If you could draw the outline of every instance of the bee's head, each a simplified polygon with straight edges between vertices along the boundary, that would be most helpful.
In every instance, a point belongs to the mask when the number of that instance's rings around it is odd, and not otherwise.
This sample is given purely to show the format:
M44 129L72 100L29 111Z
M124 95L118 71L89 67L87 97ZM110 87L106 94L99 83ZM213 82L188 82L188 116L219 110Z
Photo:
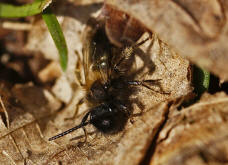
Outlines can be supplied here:
M112 103L104 103L92 109L90 115L90 123L95 126L98 130L104 133L111 133L121 131L125 125L128 118L128 114L126 113L127 111L125 106L121 104L115 104L115 103L114 99Z
M105 103L101 104L98 106L91 109L83 118L80 124L68 130L50 138L49 137L49 141L54 140L58 138L70 133L80 128L82 128L89 124L91 124L95 127L100 131L104 133L115 133L121 131L124 127L128 119L128 115L126 107L118 102L114 100L113 101L112 103ZM90 117L88 121L88 119L89 115Z

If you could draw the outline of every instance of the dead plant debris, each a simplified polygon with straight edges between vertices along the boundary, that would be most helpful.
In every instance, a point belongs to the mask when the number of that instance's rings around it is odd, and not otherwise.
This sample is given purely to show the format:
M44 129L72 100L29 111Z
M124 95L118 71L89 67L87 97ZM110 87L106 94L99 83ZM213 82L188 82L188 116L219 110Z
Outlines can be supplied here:
M0 28L0 113L0 164L98 164L121 165L130 164L135 165L145 162L155 165L166 164L224 164L228 162L227 129L227 94L219 93L212 95L206 94L196 103L188 107L179 109L181 102L193 95L191 63L181 56L186 57L200 65L204 66L226 80L228 73L225 66L226 60L225 54L226 28L225 20L226 8L226 2L209 2L197 10L202 2L197 0L197 5L194 3L178 1L156 0L151 1L145 0L137 1L107 0L104 5L102 0L93 1L89 0L74 1L73 0L55 2L55 11L65 36L69 52L68 57L68 66L65 74L60 70L57 51L45 25L39 17L31 17L25 22L30 28L24 31L5 29ZM79 59L83 59L84 55L82 49L87 49L91 54L91 36L95 34L98 26L104 30L111 43L119 49L142 41L148 38L150 39L137 48L131 60L131 67L126 74L135 73L133 77L138 80L159 80L158 84L152 85L152 90L139 86L137 92L130 96L133 101L133 118L129 119L123 131L113 135L103 134L90 125L86 126L88 136L86 143L84 131L80 129L54 141L48 141L49 138L79 124L82 118L89 109L88 105L82 104L74 117L76 107L87 91L79 84L86 79L79 79L83 74L84 68L79 66Z

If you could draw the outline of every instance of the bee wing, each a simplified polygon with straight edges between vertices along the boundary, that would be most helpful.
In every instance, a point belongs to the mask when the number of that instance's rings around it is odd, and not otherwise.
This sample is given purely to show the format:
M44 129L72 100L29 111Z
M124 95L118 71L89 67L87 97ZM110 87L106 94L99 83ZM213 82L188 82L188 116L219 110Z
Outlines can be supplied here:
M89 57L90 51L91 47L90 49L89 43L85 43L83 46L82 53L83 51L83 62L84 72L85 82L87 82L88 77L89 67L91 64L89 61Z
M102 57L99 57L103 60L100 61L99 59L97 66L100 78L102 80L105 82L107 82L109 78L111 73L110 72L111 69L109 68L111 67L109 63L111 62L108 62L112 59L109 59L109 54L104 53Z
M93 81L99 79L103 81L103 82L107 82L110 74L109 63L108 55L104 54L101 57L100 54L96 54L96 47L88 44L89 45L85 46L85 50L83 52L83 63L84 67L85 77L86 82Z
M92 39L95 33L96 33L96 28L95 30L91 27L93 26L87 26L84 32L82 37L83 41L83 47L82 51L83 55L83 62L84 72L85 82L87 83L90 76L91 78L91 76L93 65L92 55L94 54L96 46L95 48L95 45L91 42L93 42Z
M109 58L110 55L104 47L108 44L103 41L100 43L96 43L98 42L94 41L94 37L95 33L97 36L97 32L100 27L96 24L98 26L87 26L87 27L83 36L83 41L84 39L83 46L83 63L85 76L85 80L88 84L89 81L93 81L99 79L100 79L105 82L108 80L110 73L111 75L109 63L110 59ZM107 44L105 46L103 44ZM102 36L98 36L101 37L102 39Z

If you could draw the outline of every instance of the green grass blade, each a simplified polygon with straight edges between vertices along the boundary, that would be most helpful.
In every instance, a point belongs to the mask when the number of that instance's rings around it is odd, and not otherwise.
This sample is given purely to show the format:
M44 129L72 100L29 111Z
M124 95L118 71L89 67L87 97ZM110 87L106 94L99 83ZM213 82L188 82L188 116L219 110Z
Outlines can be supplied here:
M205 70L203 70L204 78L204 80L202 84L204 88L204 89L208 90L210 82L210 72L209 72Z
M62 31L60 26L56 17L52 12L50 8L48 6L47 10L46 8L42 14L42 17L46 24L51 35L58 50L60 57L60 63L63 70L64 71L65 71L67 67L68 53L66 42Z
M0 1L0 17L5 18L16 18L30 16L41 13L51 2L51 0L35 0L33 3L19 6L11 5L12 4L1 3Z
M210 82L210 72L207 71L198 67L194 66L193 81L195 87L195 91L198 95L199 96L204 93L204 92L208 90Z
M187 107L193 104L199 100L201 96L204 92L208 91L210 83L210 72L207 71L203 69L198 67L195 65L193 65L193 80L194 92L196 95L196 97L195 98L182 103L180 107Z

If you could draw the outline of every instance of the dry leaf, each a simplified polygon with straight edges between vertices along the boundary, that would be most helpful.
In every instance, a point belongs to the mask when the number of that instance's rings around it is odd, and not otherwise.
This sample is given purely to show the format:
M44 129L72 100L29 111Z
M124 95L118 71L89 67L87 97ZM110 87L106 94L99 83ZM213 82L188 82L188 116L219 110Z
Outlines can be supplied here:
M172 114L167 121L164 127L160 133L157 140L156 149L154 154L152 158L151 165L174 165L183 165L192 164L203 165L208 164L212 165L217 164L227 164L228 160L228 131L227 133L228 125L227 121L228 117L228 96L223 93L218 93L213 96L208 94L204 94L200 101L191 106L180 111Z
M224 0L218 1L210 0L206 3L202 0L194 0L196 1L188 0L142 0L138 1L120 0L107 0L106 2L136 18L149 29L157 34L161 40L165 42L182 56L186 57L194 63L199 65L205 68L219 76L222 79L228 80L228 68L226 67L228 60L228 54L227 56L228 49L227 45L228 39L227 35L228 27L226 18L228 14L228 3Z
M101 16L104 17L105 21L105 30L110 42L117 46L122 47L125 43L125 45L134 43L135 42L139 39L146 30L140 22L131 17L125 13L121 11L113 9L113 8L107 5L104 5L103 7Z
M26 85L17 85L13 87L7 86L5 85L4 91L1 90L2 97L6 109L9 117L9 123L10 127L6 128L5 124L2 119L0 122L0 164L23 164L27 162L29 164L42 164L41 153L44 153L44 149L51 149L52 146L48 146L48 143L43 139L42 130L45 130L46 124L50 119L50 115L61 107L61 103L52 96L49 92L42 89L31 84ZM4 118L4 115L0 115L1 119Z

